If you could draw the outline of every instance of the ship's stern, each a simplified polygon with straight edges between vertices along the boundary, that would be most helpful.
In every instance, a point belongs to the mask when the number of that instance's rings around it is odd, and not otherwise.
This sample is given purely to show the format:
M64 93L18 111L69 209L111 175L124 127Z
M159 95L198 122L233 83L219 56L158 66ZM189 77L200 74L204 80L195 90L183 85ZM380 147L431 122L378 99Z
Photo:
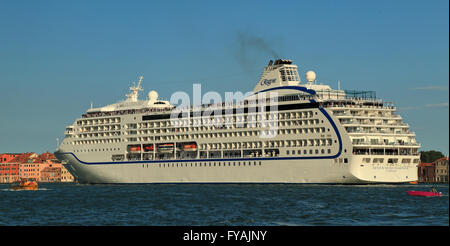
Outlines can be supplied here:
M405 183L418 180L418 158L409 156L405 156L373 155L353 155L350 164L350 173L358 179L370 183Z

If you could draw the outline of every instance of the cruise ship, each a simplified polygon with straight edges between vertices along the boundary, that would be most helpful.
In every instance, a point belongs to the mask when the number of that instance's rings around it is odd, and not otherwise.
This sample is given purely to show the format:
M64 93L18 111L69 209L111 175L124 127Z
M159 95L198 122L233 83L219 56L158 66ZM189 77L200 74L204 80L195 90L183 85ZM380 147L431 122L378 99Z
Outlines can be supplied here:
M376 97L375 91L363 91L332 89L329 85L317 84L315 71L308 71L305 75L306 81L302 83L297 66L290 60L279 59L268 63L252 92L246 93L242 100L229 100L224 102L178 106L158 98L158 93L153 90L148 93L146 100L139 100L139 93L142 89L142 76L130 88L130 92L123 101L97 108L92 107L65 129L65 137L54 154L80 183L302 183L335 184L404 183L417 180L417 169L420 157L418 151L420 147L409 127L396 112L395 106Z

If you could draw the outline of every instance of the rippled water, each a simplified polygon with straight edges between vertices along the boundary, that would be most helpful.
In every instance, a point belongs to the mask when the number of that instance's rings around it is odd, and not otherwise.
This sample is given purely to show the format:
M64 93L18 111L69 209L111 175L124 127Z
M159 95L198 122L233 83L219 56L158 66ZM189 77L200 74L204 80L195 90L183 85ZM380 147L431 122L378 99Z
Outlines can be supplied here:
M430 185L321 185L241 184L237 185L229 184L150 185L92 185L70 184L41 184L38 191L11 191L8 185L0 185L0 225L165 225L187 226L192 225L235 225L243 226L254 225L277 225L308 226L325 225L352 226L393 225L397 226L422 225L449 226L449 210L448 185L435 185L436 189L444 193L444 197L412 197L407 194L406 190L429 190Z

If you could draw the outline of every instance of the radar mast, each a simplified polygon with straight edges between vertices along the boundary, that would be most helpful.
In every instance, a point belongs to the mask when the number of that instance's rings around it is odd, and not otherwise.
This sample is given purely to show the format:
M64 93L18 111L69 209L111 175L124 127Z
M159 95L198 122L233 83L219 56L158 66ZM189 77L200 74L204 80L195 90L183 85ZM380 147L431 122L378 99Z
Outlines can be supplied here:
M144 89L141 87L141 83L143 79L143 76L140 76L139 79L137 86L135 82L133 82L133 86L130 87L130 93L126 95L127 97L126 101L130 101L134 102L138 101L138 97L139 91L141 91Z

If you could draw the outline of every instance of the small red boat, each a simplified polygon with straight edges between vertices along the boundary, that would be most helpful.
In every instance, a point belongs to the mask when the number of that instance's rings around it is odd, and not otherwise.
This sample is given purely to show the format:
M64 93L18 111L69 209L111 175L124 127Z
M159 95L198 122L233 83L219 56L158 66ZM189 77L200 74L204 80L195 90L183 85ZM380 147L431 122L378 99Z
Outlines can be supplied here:
M437 192L421 191L407 191L408 194L412 196L422 196L427 197L442 196L442 193L441 192Z

